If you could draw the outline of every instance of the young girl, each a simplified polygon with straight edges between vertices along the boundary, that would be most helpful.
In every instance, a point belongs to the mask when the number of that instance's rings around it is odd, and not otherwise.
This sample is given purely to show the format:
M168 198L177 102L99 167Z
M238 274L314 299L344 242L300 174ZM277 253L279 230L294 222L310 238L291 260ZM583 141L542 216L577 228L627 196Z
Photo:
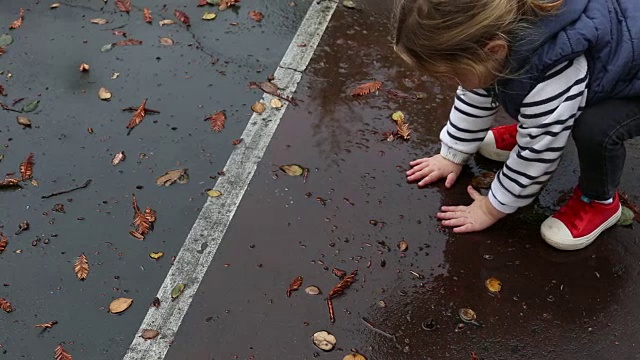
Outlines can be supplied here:
M622 211L617 192L625 160L624 141L640 134L640 0L399 0L396 13L395 50L409 63L438 79L453 81L459 85L448 123L440 135L442 145L440 154L411 162L407 178L423 186L444 178L446 187L452 187L463 166L476 151L494 160L507 161L497 175L486 198L469 186L468 191L474 202L469 206L443 206L437 217L456 232L481 231L516 209L532 202L556 168L570 135L574 138L578 151L581 174L570 201L541 225L541 235L547 243L561 250L574 250L586 247L603 231L617 222ZM490 129L499 103L513 119L517 119L517 124Z

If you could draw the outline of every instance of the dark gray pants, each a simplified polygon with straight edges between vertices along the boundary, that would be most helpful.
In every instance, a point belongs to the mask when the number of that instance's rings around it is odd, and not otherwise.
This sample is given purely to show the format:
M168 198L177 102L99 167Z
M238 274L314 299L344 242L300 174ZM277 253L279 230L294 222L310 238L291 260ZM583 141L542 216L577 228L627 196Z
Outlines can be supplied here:
M640 135L640 97L631 99L624 99L608 100L585 108L574 124L572 135L576 143L580 165L579 187L583 194L590 199L603 201L611 198L618 188L624 167L626 152L624 141Z

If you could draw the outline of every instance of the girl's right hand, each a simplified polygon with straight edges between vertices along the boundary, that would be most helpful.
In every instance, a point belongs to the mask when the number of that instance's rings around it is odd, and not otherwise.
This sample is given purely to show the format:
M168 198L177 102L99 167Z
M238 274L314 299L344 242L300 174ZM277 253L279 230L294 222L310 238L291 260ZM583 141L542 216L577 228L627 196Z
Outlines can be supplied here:
M408 182L413 182L419 180L418 185L420 188L443 178L446 178L445 185L448 189L452 186L461 172L463 165L455 163L446 159L439 154L432 157L420 159L410 162L411 169L406 172Z

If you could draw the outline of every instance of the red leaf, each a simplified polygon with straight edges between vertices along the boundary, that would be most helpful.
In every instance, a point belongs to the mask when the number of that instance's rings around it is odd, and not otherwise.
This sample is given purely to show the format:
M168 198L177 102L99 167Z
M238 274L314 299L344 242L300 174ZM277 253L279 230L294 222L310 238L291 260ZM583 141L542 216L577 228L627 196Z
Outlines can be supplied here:
M232 145L238 145L244 140L241 138L237 139L236 139L232 141Z
M8 313L12 312L13 310L11 303L7 300L3 298L0 298L0 309L1 309Z
M225 10L230 7L235 5L235 4L240 2L240 0L220 0L219 6L219 10Z
M382 82L378 81L373 81L361 85L352 90L351 95L354 96L361 96L369 94L377 91L381 88L382 84Z
M120 11L129 13L131 10L131 0L116 0L115 3L117 7Z
M7 242L7 238L1 231L0 233L0 253L2 253L6 248L8 241Z
M190 25L190 19L188 15L184 12L176 9L177 10L174 10L175 17L181 22L185 24L188 28Z
M143 12L144 21L150 24L152 23L153 19L153 18L149 9L144 7Z
M34 154L30 152L26 158L20 165L19 168L22 181L27 180L32 178L33 172L33 168L34 164L33 160Z
M65 350L62 346L61 344L57 346L55 350L55 360L73 360L73 357L67 352Z
M259 12L260 11L250 10L248 14L249 18L257 22L260 22L263 18L264 17L263 13Z
M145 106L146 106L147 99L146 98L143 102L135 112L131 119L130 120L126 128L131 130L141 123L146 114L146 110Z
M355 282L355 278L357 274L357 270L354 270L351 274L345 277L329 292L328 297L330 299L340 295Z
M17 20L13 21L9 27L9 29L17 29L21 26L23 22L24 11L21 7L19 17Z
M5 51L3 47L0 47L0 56L4 54L4 50Z
M206 0L199 0L198 4L197 6L199 7L208 5L208 1Z
M221 111L214 114L208 116L204 119L210 121L212 130L217 131L215 132L220 132L224 129L226 118L225 111Z
M302 284L303 280L303 277L301 276L296 276L298 277L294 278L290 285L287 291L287 297L290 297L293 291L295 291L299 289Z
M141 45L143 42L141 40L133 39L125 39L127 40L122 40L114 43L113 45L116 46L122 46Z

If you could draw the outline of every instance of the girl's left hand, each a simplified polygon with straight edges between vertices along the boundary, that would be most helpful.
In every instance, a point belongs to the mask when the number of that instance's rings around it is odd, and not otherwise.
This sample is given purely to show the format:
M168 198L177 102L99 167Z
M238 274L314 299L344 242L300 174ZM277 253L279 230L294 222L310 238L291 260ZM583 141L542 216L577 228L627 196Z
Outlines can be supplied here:
M498 210L492 205L487 197L482 195L471 186L467 188L469 194L474 201L470 206L442 206L441 212L437 213L437 218L442 220L442 225L452 227L454 232L462 233L467 232L481 231L492 225L507 214Z

